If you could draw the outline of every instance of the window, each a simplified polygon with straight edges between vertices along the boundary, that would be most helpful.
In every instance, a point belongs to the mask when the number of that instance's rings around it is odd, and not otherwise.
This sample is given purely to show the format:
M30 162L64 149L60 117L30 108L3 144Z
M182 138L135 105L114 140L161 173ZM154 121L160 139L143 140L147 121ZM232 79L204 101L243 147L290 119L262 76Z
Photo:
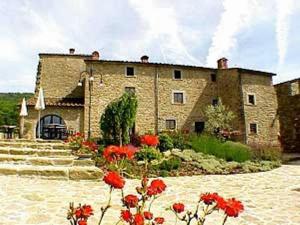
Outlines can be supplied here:
M294 82L289 84L289 95L291 96L298 95L299 93L299 89L300 89L298 81Z
M134 76L135 75L134 72L134 67L126 67L126 76Z
M195 132L199 134L203 132L205 125L205 123L203 122L195 122Z
M173 102L171 103L176 104L184 104L184 93L182 92L173 92Z
M249 105L256 105L256 101L255 96L254 94L248 94L248 98L247 96L248 99L247 100Z
M179 70L174 70L174 79L179 80L183 79L182 78L181 71Z
M133 94L135 94L135 87L125 87L125 92Z
M175 130L176 128L176 120L174 119L167 119L166 122L166 129L169 130Z
M257 124L255 123L250 123L250 134L257 134Z
M212 73L214 74L211 74L211 80L212 82L216 82L217 77L216 74Z
M218 104L218 98L214 98L212 101L212 105L215 106L219 105Z

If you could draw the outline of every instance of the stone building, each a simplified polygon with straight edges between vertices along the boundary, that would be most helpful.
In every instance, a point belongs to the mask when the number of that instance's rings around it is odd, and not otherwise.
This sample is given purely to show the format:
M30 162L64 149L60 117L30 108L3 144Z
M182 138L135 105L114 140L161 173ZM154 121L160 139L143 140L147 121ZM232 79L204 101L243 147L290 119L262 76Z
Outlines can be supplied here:
M300 89L299 91L300 85L300 78L285 82L275 85L276 93L277 91L278 107L278 111L280 126L281 143L283 147L285 152L295 152L300 153Z
M94 52L90 55L75 54L71 48L69 54L43 53L39 54L39 60L36 83L36 97L40 85L44 90L46 108L42 113L41 126L51 123L64 124L68 130L84 132L86 136L96 137L100 136L99 120L107 104L120 96L126 91L134 91L138 99L138 107L135 127L135 131L141 134L149 131L156 132L164 130L188 130L192 132L202 132L205 126L204 108L210 104L216 104L219 97L236 115L233 125L234 129L241 131L241 141L247 143L258 143L277 144L277 138L279 127L276 118L277 103L275 90L272 83L272 78L275 74L267 72L238 68L228 68L226 57L217 61L217 68L159 63L152 63L147 56L143 56L140 61L128 61L106 60L100 59L98 52ZM26 119L27 127L27 137L36 138L37 122L37 113L34 109L36 98L28 100L29 110L29 115Z

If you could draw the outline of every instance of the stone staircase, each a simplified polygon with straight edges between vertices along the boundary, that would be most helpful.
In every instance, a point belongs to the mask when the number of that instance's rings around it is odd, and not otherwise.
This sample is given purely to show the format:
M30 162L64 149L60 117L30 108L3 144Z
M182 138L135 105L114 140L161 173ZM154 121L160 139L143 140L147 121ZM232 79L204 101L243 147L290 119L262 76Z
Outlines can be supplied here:
M60 141L40 141L18 140L0 140L0 175L36 176L49 179L71 179L73 180L100 179L103 175L101 170L95 166L94 160L88 159L79 159L71 154L71 150L67 145Z

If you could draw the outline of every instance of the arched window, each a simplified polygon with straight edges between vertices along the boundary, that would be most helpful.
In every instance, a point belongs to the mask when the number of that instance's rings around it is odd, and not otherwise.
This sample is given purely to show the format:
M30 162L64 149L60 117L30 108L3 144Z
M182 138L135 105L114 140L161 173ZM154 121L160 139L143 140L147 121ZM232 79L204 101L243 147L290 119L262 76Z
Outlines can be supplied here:
M36 136L37 138L40 130L40 137L43 139L65 139L66 137L66 126L64 121L60 116L56 115L46 115L39 120L41 121L37 124L36 131ZM40 128L38 127L41 126Z

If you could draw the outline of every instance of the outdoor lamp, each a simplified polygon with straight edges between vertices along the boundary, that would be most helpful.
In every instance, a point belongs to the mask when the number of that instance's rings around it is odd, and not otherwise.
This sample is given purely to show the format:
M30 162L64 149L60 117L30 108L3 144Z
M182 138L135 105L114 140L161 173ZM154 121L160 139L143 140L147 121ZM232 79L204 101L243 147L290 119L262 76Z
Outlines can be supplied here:
M92 81L90 82L94 81L94 77L92 75L89 77L89 81Z

